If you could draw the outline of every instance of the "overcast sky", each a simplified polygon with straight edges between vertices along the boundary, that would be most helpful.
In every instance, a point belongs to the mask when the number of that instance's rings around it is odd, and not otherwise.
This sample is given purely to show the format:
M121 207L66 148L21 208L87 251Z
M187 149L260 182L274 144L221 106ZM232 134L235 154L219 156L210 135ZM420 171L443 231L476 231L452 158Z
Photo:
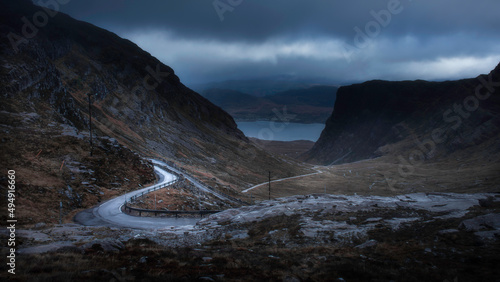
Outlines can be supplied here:
M474 77L481 73L487 73L500 62L500 1L494 0L329 0L184 0L59 0L68 4L61 4L60 10L79 20L86 21L111 31L134 42L172 68L186 85L204 82L251 78L279 75L294 75L300 77L319 77L341 83L374 79L400 80L405 79L441 80Z

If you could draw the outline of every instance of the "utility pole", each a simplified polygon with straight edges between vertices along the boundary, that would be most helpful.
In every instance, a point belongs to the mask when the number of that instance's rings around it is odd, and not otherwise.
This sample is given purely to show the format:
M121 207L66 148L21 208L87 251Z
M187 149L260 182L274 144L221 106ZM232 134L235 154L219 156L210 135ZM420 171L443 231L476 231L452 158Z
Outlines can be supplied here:
M269 171L269 201L271 198L271 171Z
M199 204L199 208L200 214L201 216L202 206L201 193L201 189L198 194Z
M62 206L62 201L60 201L60 208L59 212L60 210L59 215L59 224L62 224L62 210L63 204Z
M89 110L88 108L89 114L89 122L90 140L90 156L92 156L93 151L92 134L92 123L91 106L91 93L88 93L88 98Z

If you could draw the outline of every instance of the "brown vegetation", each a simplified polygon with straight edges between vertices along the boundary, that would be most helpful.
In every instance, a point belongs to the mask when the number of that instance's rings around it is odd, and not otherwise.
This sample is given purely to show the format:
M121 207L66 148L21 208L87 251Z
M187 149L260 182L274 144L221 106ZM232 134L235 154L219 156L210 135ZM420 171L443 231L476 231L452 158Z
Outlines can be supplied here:
M92 207L98 203L154 181L155 177L152 165L144 161L136 154L111 139L103 138L94 138L94 148L90 157L90 149L89 138L75 133L64 133L59 124L53 123L45 127L13 127L1 122L0 127L2 131L2 148L0 157L3 161L2 165L3 171L16 170L16 217L20 225L31 225L39 222L54 223L59 222L59 202L63 204L62 214L65 222L71 221L75 212L84 209ZM14 125L21 122L27 115L20 114L16 116L9 114L9 123ZM42 124L46 121L38 117L36 122ZM3 220L6 214L2 212ZM4 113L0 117L7 117Z

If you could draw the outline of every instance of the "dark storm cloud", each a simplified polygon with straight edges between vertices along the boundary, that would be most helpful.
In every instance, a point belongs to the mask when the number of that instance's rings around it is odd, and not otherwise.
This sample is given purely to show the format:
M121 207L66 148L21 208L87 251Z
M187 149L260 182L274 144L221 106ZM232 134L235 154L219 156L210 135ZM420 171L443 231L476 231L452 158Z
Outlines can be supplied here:
M101 1L97 0L74 0L62 6L62 10L79 19L92 21L93 23L126 28L134 28L141 26L169 29L185 37L196 36L205 36L222 40L261 40L279 35L312 32L338 36L346 39L352 36L353 26L361 26L372 18L370 12L386 9L390 0L373 1L363 0L336 1L320 0L309 1L299 0L244 0L231 11L223 12L224 20L221 21L215 9L213 0L148 0L144 1L122 0ZM401 6L408 11L385 31L397 35L410 33L427 35L468 31L486 33L497 33L500 26L500 1L490 0L469 1L445 0L438 1L400 0ZM220 0L221 3L228 3L228 0Z
M475 75L494 67L500 59L500 36L498 31L500 26L500 1L492 0L432 0L360 0L340 1L316 0L310 1L288 0L151 0L147 1L119 0L100 1L96 0L73 0L61 6L61 10L80 20L87 21L115 32L133 41L175 69L184 81L191 82L281 74L329 77L336 81L348 81L378 78L389 79L449 79Z

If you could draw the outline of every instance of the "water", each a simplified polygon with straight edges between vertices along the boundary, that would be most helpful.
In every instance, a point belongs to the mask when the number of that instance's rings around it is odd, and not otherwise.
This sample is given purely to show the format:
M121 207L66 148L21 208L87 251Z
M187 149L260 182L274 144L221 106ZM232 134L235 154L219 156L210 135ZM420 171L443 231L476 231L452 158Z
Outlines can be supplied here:
M316 142L325 126L325 124L316 123L312 124L290 123L283 123L268 121L257 121L253 122L237 122L238 128L248 137L253 137L264 140L283 141L306 140Z

